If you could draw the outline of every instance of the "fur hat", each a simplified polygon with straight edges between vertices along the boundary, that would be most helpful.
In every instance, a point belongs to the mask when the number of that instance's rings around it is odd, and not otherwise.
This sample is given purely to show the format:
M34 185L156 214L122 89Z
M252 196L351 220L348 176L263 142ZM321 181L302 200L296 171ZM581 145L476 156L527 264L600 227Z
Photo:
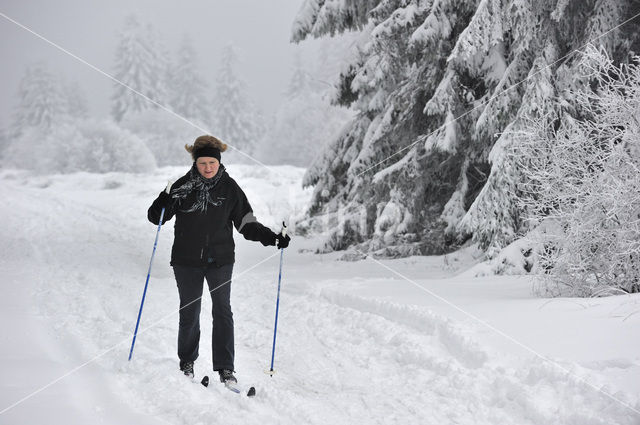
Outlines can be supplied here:
M220 162L220 153L226 151L227 145L215 137L210 135L203 135L196 138L196 139L193 145L185 144L185 149L191 154L194 161L196 161L198 157L205 156L216 157Z

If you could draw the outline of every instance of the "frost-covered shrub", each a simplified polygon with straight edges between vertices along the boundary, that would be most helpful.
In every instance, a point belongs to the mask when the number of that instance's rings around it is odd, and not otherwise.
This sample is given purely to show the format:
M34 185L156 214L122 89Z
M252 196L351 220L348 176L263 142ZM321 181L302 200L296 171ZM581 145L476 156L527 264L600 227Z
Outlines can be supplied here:
M77 140L78 152L83 152L77 164L72 164L71 167L77 170L82 169L95 172L122 171L129 172L144 172L152 170L156 167L156 162L151 152L140 138L128 131L121 128L111 121L88 120L81 122L78 126L78 132L81 140Z
M2 163L3 167L26 169L44 173L55 172L61 171L55 167L59 159L57 143L54 141L52 132L48 131L41 127L24 127L19 136L15 136L7 142L7 146L3 154Z
M536 243L545 248L539 251L539 288L547 293L592 296L617 290L636 291L640 283L640 68L638 60L628 65L615 66L604 53L590 49L581 65L592 81L591 86L575 93L580 119L565 118L560 122L543 118L531 121L529 128L522 132L514 149L518 163L529 181L522 189L526 195L522 198L523 206L528 211L533 225L553 222L557 224L551 232L537 234Z
M7 166L32 170L38 173L67 173L81 171L100 173L113 171L140 172L150 171L156 167L155 159L142 140L130 132L122 129L110 121L87 120L59 125L47 132L41 128L27 127L22 135L11 141L3 159L3 165Z

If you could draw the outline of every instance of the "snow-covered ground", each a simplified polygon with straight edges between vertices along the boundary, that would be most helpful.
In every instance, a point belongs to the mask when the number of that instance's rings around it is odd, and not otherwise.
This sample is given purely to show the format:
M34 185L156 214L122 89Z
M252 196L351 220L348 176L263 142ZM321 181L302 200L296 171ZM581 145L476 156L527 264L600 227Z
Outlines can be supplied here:
M0 383L0 424L311 424L389 423L452 424L640 424L640 295L592 299L541 299L532 295L530 281L522 277L471 277L466 271L477 262L478 253L471 248L446 256L388 260L336 261L340 254L318 255L308 250L315 242L294 236L291 248L286 250L274 378L264 374L270 362L279 255L276 249L236 238L238 253L231 293L236 326L236 370L241 383L257 387L258 395L252 399L238 396L215 384L207 389L180 376L175 353L178 300L169 260L173 224L162 228L133 361L126 362L156 229L146 218L146 208L169 179L187 170L166 167L145 175L116 173L37 176L21 171L0 171ZM259 219L276 230L278 221L300 213L311 193L300 188L303 169L277 166L277 175L255 166L228 166L229 172L244 188ZM196 363L196 376L210 374L210 322L203 319L201 357ZM202 315L208 316L211 302L205 298Z

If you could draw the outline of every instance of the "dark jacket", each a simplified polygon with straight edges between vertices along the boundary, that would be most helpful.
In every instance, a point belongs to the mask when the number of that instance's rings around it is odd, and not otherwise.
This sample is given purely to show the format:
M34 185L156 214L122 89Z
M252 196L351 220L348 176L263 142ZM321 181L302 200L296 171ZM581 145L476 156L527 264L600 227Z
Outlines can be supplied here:
M176 199L173 188L170 196L162 191L148 210L148 220L157 225L164 206L163 224L175 215L176 219L174 229L175 236L171 257L171 265L202 266L212 263L218 266L233 263L235 259L235 246L232 233L232 224L247 240L260 241L264 246L275 245L276 234L268 228L257 222L246 196L240 187L225 171L221 170L223 174L218 182L209 192L210 198L216 201L213 204L209 203L205 212L199 211L187 212L196 200L196 195L192 192L182 199ZM179 187L189 180L190 172L173 183L172 188Z

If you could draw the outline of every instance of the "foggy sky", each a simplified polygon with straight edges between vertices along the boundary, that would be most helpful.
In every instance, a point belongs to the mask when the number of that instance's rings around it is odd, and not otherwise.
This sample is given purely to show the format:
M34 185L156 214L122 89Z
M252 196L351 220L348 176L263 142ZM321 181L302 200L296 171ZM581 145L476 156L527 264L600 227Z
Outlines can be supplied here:
M215 75L219 67L217 59L223 47L231 42L237 48L241 61L238 67L239 74L247 84L251 98L268 113L277 107L288 82L291 71L292 52L298 49L313 49L313 42L305 42L298 46L289 42L292 22L303 0L185 0L181 2L166 0L96 0L0 0L0 12L17 21L109 74L114 74L117 35L127 15L135 13L142 23L150 23L161 36L172 59L185 33L190 37L197 52L199 70L210 85L208 97L212 96ZM114 82L16 25L0 16L0 59L0 126L5 128L10 122L19 82L27 65L42 61L54 75L64 75L67 80L78 82L88 98L91 116L108 117Z

